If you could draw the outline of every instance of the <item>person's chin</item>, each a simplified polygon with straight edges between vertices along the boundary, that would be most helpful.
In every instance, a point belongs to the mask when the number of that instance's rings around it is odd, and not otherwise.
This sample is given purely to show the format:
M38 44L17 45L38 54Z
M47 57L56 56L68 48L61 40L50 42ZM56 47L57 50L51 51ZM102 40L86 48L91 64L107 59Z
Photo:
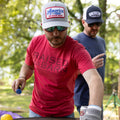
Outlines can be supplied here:
M97 32L95 32L90 34L92 35L90 36L95 37L97 33Z
M96 37L96 34L91 34L91 37L94 38Z

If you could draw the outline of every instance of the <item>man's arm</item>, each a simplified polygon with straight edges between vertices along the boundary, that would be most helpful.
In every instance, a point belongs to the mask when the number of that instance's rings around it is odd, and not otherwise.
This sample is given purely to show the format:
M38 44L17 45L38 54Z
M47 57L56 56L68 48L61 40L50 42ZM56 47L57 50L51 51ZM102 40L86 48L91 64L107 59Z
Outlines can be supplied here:
M32 76L34 68L33 66L28 66L28 65L24 63L20 71L20 74L18 79L14 80L13 85L12 83L12 88L15 92L17 90L19 86L21 86L21 90L23 90L25 86L26 82L26 80L30 78Z
M20 71L19 79L20 78L25 78L26 80L30 78L32 76L34 68L34 66L30 66L25 63L24 63Z
M90 69L88 70L87 71L83 73L83 76L87 82L87 83L89 87L89 92L90 96L89 101L89 105L86 109L85 114L82 116L79 117L83 120L101 120L101 109L103 98L104 92L104 88L103 84L102 79L98 73L96 69Z
M98 73L96 69L89 69L91 70L87 70L87 71L83 73L83 77L84 77L89 87L89 95L90 93L89 105L96 105L101 107L102 105L103 98L104 94L104 86L102 80L102 79Z

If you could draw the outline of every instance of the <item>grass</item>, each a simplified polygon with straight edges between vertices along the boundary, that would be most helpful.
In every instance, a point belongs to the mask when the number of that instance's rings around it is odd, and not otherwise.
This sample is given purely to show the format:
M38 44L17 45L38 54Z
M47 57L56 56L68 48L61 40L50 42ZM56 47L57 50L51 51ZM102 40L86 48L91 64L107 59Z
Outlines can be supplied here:
M22 94L20 95L18 95L15 93L13 91L10 87L4 87L4 86L0 88L0 110L7 111L11 111L17 113L22 116L24 117L28 117L29 110L29 106L31 98L32 89L30 88L29 90L28 88L24 90ZM114 102L113 98L110 102L110 103L106 109L105 108L104 115L104 120L118 120L118 107L115 108L113 102ZM105 95L104 98L103 103L104 108L107 103L110 97L109 95ZM75 114L76 119L78 116L79 118L79 113L77 111L75 106L74 112ZM114 108L116 109L113 109Z
M1 94L0 99L0 110L9 111L11 111L17 113L22 116L27 117L28 117L29 108L29 104L31 99L31 93L28 92L28 90L24 90L24 92L20 95L16 95L18 94L14 93L12 89L8 87L4 87L0 88L0 96Z
M111 99L111 95L105 95L104 98L103 102L104 112L104 120L118 120L119 119L118 112L119 106L118 102L115 101L114 96L113 96L111 100L110 97ZM109 99L110 101L108 105L108 103ZM107 104L107 108L106 106Z

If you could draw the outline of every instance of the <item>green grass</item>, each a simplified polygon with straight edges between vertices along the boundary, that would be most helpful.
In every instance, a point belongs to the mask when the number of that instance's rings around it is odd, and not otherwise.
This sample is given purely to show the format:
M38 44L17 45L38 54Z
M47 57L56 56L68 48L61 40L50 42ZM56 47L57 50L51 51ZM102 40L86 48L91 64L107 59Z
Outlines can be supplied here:
M0 110L9 111L11 111L17 113L22 116L27 117L28 117L29 107L30 102L31 98L31 94L27 91L29 90L24 90L22 94L20 95L17 94L13 92L13 90L9 87L2 87L0 90L0 96L1 94L0 99Z
M21 95L18 95L12 91L14 90L11 89L11 87L4 87L4 86L0 88L0 110L9 111L15 112L16 113L24 117L28 117L29 111L29 106L31 99L31 95L32 91L31 87L29 90L28 88L23 91ZM114 110L113 109L114 108L114 104L111 104L114 102L113 98L110 102L110 103L106 109L105 109L104 113L104 117L105 119L103 120L114 120L112 119L117 120L118 118L118 108L117 106ZM105 95L104 98L103 103L104 108L107 103L110 97L110 95ZM74 114L75 112L75 117L79 117L79 113L77 111L75 106ZM114 111L112 113L112 109Z
M105 120L118 120L119 116L118 118L118 109L119 105L117 105L118 102L114 101L114 97L111 98L113 99L110 99L111 95L105 95L104 98L103 102L104 112L104 116ZM110 101L108 105L108 103L109 99ZM107 104L107 108L106 106ZM114 105L114 103L115 103L115 104ZM116 107L115 105L116 104Z

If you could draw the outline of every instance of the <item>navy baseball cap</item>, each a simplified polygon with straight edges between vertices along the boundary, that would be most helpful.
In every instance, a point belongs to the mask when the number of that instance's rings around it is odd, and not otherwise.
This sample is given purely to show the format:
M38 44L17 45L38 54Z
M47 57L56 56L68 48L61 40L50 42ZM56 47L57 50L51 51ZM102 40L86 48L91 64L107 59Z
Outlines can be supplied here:
M96 6L92 5L86 8L85 9L83 13L83 20L84 20L89 24L99 22L99 23L103 23L102 14L102 12L100 8Z

